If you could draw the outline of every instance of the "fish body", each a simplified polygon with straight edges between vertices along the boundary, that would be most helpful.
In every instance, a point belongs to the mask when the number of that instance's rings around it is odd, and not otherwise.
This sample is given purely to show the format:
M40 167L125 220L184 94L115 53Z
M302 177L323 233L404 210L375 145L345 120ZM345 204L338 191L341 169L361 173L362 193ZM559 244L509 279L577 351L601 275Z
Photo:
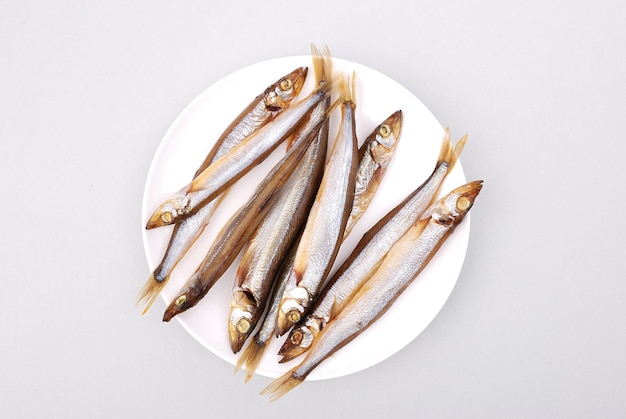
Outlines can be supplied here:
M296 325L280 349L281 362L286 362L300 355L308 350L319 333L347 303L376 269L394 243L414 224L434 200L442 183L457 161L468 137L463 137L453 146L450 140L449 131L446 129L437 163L431 175L417 188L370 229L361 239L355 248L333 276L328 281L311 311L300 324Z
M371 202L379 186L400 138L402 123L402 114L400 110L395 112L379 125L365 140L359 149L359 164L356 172L354 201L345 230L344 237L348 236Z
M266 124L240 142L239 144L206 168L188 184L159 206L149 219L146 228L148 229L176 223L196 212L202 206L214 199L236 181L247 173L257 164L265 158L298 127L300 123L316 105L330 96L333 90L331 84L326 83L319 86L308 96L299 102L292 105L273 119L271 124Z
M326 157L329 131L328 120L321 127L316 138L276 200L266 217L257 228L244 251L236 277L228 322L229 336L232 352L238 352L260 319L264 308L268 306L267 312L257 333L237 362L237 370L243 366L247 370L246 381L250 379L259 363L267 343L275 331L276 318L278 307L286 282L284 278L293 260L293 244L297 242L322 178ZM327 47L323 53L312 46L313 67L317 84L332 83L332 59ZM308 120L289 141L289 145L307 130L307 125L314 123L325 114L326 119L331 106L328 98L316 106Z
M280 192L265 218L254 232L245 249L235 279L228 320L229 339L233 352L237 353L241 348L261 317L274 279L284 258L304 224L322 176L328 140L328 123L324 122L318 130L315 140L308 148L300 163ZM319 126L318 121L326 119L326 111L330 105L327 100L316 107L306 125L298 131L298 135L309 135L310 126Z
M289 107L295 98L300 94L308 73L308 67L299 67L293 71L285 75L269 86L248 105L233 121L224 131L193 176L195 178L218 159L238 145L242 140L251 135L261 127L273 120L277 115Z
M300 67L285 75L268 87L247 106L220 136L194 175L194 179L210 165L234 148L244 139L269 122L277 115L289 106L301 90L306 79L308 71L307 67ZM164 255L159 265L155 268L150 277L142 289L138 298L138 303L145 303L143 314L148 310L167 282L174 268L200 236L209 222L215 211L228 192L227 189L218 197L201 208L193 215L184 219L175 225Z
M343 237L348 216L353 206L355 178L358 154L354 110L355 112L354 93L345 83L343 95L343 101L340 105L342 115L339 130L332 146L322 180L297 249L294 261L278 312L277 323L277 334L282 335L293 325L299 322L311 305L333 264Z
M196 305L229 267L259 223L271 207L272 202L278 194L315 137L316 129L313 134L303 138L293 146L258 187L245 205L235 214L230 219L218 234L207 254L201 263L166 309L162 320L166 321Z
M392 247L376 271L328 326L324 328L302 362L287 373L270 384L262 393L271 393L274 401L302 382L312 370L331 355L354 339L384 314L403 291L419 274L469 211L482 187L482 181L474 181L457 188L433 204L424 214Z

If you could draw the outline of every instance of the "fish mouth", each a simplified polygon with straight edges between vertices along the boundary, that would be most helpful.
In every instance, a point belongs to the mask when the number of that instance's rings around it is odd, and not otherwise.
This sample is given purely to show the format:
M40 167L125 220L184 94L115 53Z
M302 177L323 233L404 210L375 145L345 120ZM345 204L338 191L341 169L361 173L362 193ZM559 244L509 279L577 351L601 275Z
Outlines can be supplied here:
M304 353L310 347L311 333L306 327L302 327L293 330L280 349L278 355L282 357L278 362L283 363L290 361Z
M277 88L274 90L270 91L265 100L265 106L268 111L273 112L278 112L289 106L290 104L300 92L304 85L308 71L308 67L300 67L295 70L283 78L282 80L289 80L292 84L289 90L281 91Z
M383 148L376 151L382 156L388 156L383 159L384 160L388 159L397 146L401 131L403 118L402 117L402 111L398 110L385 119L377 128L374 134L376 137L377 143Z
M307 290L302 287L297 286L289 291L288 296L284 297L280 305L277 315L276 331L278 336L281 336L285 333L294 325L300 322L309 306L309 302L310 298Z
M157 210L149 219L146 225L146 230L148 230L159 227L164 226L168 216L165 214L170 214L168 213L163 213L159 210Z
M302 89L306 80L308 73L308 67L302 66L293 71L291 74L295 80L293 88L294 90L294 97L298 95Z
M402 110L398 110L392 114L389 119L389 125L391 126L392 130L393 136L397 138L400 134L403 118Z
M187 195L177 194L166 201L159 206L152 215L147 222L146 229L149 229L173 224L179 221L181 217L185 217L189 215L191 203L190 199Z
M297 303L289 305L283 309L279 309L277 317L276 331L278 336L284 335L291 327L300 322L303 317L305 309L304 307Z
M192 296L187 293L182 293L175 298L168 306L165 311L163 317L163 322L169 322L172 318L194 306L197 301L195 303L190 297Z
M476 180L465 184L451 191L440 205L441 205L445 208L444 213L449 213L453 214L453 218L457 219L457 223L467 214L472 207L476 198L482 189L483 184L483 180ZM443 220L450 217L443 217L442 220Z
M483 180L475 180L459 187L453 190L452 193L466 198L472 203L478 195L482 189L483 185Z
M276 331L277 335L280 336L284 335L292 326L300 320L301 315L300 310L292 309L285 313L281 310L279 310L277 318Z
M164 313L162 321L165 322L169 322L172 318L178 314L178 312L172 307L168 307Z
M235 324L229 323L229 338L231 349L234 354L238 353L242 348L245 342L252 331L254 327L248 319L242 318Z
M235 354L240 351L248 337L255 328L257 319L258 319L256 301L252 293L245 291L238 291L233 294L231 301L231 305L228 324L228 330L231 349Z

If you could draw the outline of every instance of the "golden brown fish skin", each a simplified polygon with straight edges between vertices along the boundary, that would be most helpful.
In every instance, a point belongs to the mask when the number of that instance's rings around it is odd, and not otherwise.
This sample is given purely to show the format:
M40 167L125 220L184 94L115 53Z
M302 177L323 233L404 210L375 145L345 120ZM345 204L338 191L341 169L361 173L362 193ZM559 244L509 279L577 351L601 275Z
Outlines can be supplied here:
M263 390L261 394L270 393L272 401L279 398L304 381L309 374L323 361L357 337L387 311L398 297L415 279L469 211L482 187L482 181L474 181L457 188L431 206L419 220L395 243L377 270L329 325L321 331L318 338L308 352L302 363L277 379Z
M355 118L354 86L349 87L349 82L345 81L342 94L343 102L340 106L342 114L340 128L334 141L320 186L300 241L286 289L283 294L277 319L277 332L280 336L304 317L318 293L321 285L326 278L338 253L349 214L353 206L355 179L358 155Z
M301 122L316 105L324 100L332 94L333 86L328 83L321 84L308 96L299 102L292 105L273 119L271 124L265 125L247 137L237 146L209 166L190 183L181 189L160 205L148 220L146 227L148 229L176 223L196 212L201 207L215 198L264 159L299 126Z
M355 186L354 203L346 227L344 238L348 236L353 228L369 206L378 188L398 144L402 126L402 111L398 110L380 124L376 128L365 140L359 149L359 165L357 169Z
M353 297L362 285L378 266L391 247L419 218L435 199L442 183L457 161L468 137L464 135L454 146L451 142L449 130L445 130L439 156L433 172L425 181L379 221L364 235L355 248L337 271L328 281L310 312L302 322L294 328L280 349L279 354L283 357L279 362L286 362L300 355L308 350L319 333Z
M269 122L284 109L289 106L302 89L308 73L307 67L299 67L282 77L271 85L261 94L256 97L233 121L217 140L209 153L194 175L194 178L211 164L226 153L259 128ZM171 274L175 267L201 235L215 211L228 192L228 189L223 194L201 208L194 214L175 225L164 255L160 263L154 270L141 291L137 303L145 303L143 314L145 314L168 281Z
M245 205L235 214L231 218L221 230L201 264L191 276L181 290L165 310L163 321L169 321L175 316L196 305L229 267L260 221L271 207L272 202L278 194L315 137L314 135L310 135L300 140L300 144L295 144L258 187Z

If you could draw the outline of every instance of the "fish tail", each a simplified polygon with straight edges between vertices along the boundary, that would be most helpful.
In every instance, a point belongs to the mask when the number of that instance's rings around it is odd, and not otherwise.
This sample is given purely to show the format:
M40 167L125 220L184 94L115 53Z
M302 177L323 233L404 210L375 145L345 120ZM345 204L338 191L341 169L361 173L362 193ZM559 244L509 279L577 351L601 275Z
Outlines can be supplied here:
M458 160L463 150L469 134L465 134L464 136L460 138L454 146L453 149L451 159L449 165L449 170L452 170L454 166Z
M142 304L145 305L143 310L142 315L146 313L154 302L162 290L169 279L169 275L160 281L156 279L154 273L152 273L140 292L136 304L138 306Z
M351 103L356 105L356 74L354 71L351 76L345 76L338 78L338 95L342 102L347 103Z
M448 173L452 170L459 158L463 150L468 137L468 135L466 134L458 140L456 144L452 144L450 137L450 129L446 128L440 151L439 158L438 156L437 166L444 163L448 165Z
M292 370L270 383L266 388L262 390L260 394L268 394L269 392L270 401L274 401L282 397L294 388L303 382L303 378L298 378L294 375Z
M253 376L262 358L267 345L254 339L246 348L242 353L237 362L235 368L235 373L238 372L241 368L245 368L246 372L245 382L247 383Z
M444 163L450 165L453 153L454 147L450 139L450 129L446 127L444 134L439 155L437 161L437 165Z
M311 52L313 59L313 65L315 77L316 85L320 85L331 81L333 72L332 60L329 48L325 45L322 51L313 44L311 44Z
M332 58L329 50L327 46L325 46L323 53L313 45L311 46L313 61L313 66L317 85L315 91L328 97L336 92L337 86L337 82L336 77L334 77L332 62Z

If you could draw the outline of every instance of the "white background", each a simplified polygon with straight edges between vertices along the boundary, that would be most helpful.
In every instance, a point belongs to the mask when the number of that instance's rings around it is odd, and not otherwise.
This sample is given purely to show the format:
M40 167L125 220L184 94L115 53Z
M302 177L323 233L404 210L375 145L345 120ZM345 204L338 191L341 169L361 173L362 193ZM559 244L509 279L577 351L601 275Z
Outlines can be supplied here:
M118 417L404 417L624 417L626 413L626 313L624 185L626 94L626 6L622 1L424 2L304 2L111 1L97 2L61 1L53 2L3 2L0 18L0 186L2 193L0 323L0 417ZM162 324L160 306L142 317L133 302L149 273L141 238L141 203L148 167L167 128L190 101L215 81L242 67L271 58L309 53L309 43L328 44L334 56L367 65L393 78L415 94L457 138L467 131L471 135L461 160L467 179L484 178L485 186L472 212L470 244L461 276L447 304L423 334L396 355L367 370L343 378L305 383L275 404L257 394L272 380L257 376L248 384L226 363L202 347L175 322Z

